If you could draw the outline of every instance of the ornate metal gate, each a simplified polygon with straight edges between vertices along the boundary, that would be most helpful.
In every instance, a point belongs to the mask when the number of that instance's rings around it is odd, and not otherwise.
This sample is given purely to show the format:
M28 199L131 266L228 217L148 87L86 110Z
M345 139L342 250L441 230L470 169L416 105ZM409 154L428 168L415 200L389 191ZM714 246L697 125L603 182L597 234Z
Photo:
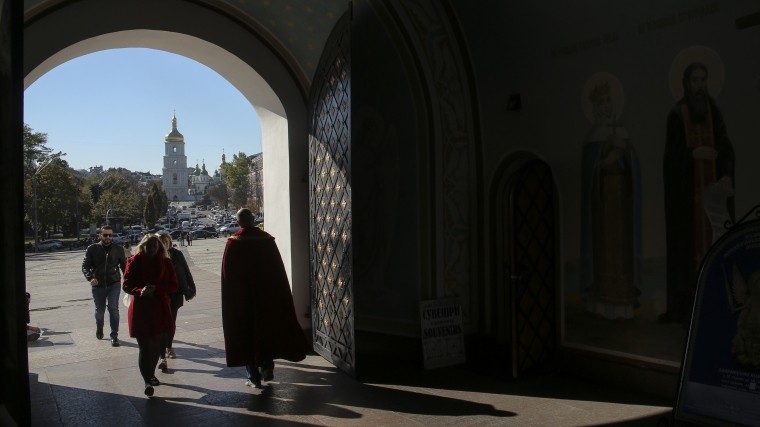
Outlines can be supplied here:
M355 348L354 343L351 236L351 112L350 22L347 14L340 21L331 35L321 58L312 88L310 103L311 126L309 140L310 230L311 293L313 341L315 351L350 375L355 375Z
M508 246L510 277L512 324L512 376L516 377L553 359L557 342L555 246L554 187L551 170L545 162L535 159L526 162L514 175L507 190L509 203L508 208L509 221L503 238Z

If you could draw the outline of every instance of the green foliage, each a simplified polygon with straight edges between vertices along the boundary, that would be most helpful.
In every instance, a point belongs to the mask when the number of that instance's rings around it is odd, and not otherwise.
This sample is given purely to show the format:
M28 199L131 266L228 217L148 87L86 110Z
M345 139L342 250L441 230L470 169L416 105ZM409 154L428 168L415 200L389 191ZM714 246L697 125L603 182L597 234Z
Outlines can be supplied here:
M215 201L222 207L226 209L229 203L229 197L227 187L224 182L218 182L209 186L207 190L208 196L211 198L209 199ZM210 204L205 202L203 203Z
M249 175L250 173L250 161L248 157L245 153L241 152L233 156L233 161L222 165L224 177L224 182L228 189L230 201L235 208L244 207L251 193L251 187Z
M74 216L79 192L79 188L66 162L61 159L54 159L48 166L43 169L33 178L32 187L36 186L37 210L37 219L40 230L46 230L52 226L55 230L61 225L67 224L68 220ZM29 207L32 221L34 219L34 199ZM31 194L34 198L34 187Z
M155 182L153 184L147 197L143 214L144 224L151 229L165 210L162 206L166 197L164 193Z
M142 221L143 215L143 188L131 172L123 168L112 168L99 177L93 177L92 181L97 185L99 196L97 202L93 204L90 221L100 225L105 224L107 219L111 224L119 221L123 224L138 223Z

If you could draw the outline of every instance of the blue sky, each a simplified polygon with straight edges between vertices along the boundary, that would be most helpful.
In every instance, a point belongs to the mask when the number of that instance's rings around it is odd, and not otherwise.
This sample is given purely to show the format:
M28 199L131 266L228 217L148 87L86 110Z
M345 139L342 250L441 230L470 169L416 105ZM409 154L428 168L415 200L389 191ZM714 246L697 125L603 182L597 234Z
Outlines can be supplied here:
M24 121L36 132L47 133L49 148L66 153L65 159L74 169L87 169L92 166L119 167L156 174L162 174L165 135L171 131L171 120L176 111L179 132L185 137L185 150L189 167L204 161L211 175L221 162L222 149L230 160L232 155L241 151L249 155L261 152L261 133L257 116L251 104L231 85L213 70L189 58L157 50L129 48L102 51L76 58L57 67L41 77L24 92Z

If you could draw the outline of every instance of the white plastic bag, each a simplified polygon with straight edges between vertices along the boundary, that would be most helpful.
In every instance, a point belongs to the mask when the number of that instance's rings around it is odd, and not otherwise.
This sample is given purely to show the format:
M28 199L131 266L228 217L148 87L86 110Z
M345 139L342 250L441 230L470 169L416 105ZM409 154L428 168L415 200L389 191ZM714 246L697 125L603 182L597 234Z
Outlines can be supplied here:
M129 307L131 300L132 295L128 293L125 293L122 299L123 303L125 307Z

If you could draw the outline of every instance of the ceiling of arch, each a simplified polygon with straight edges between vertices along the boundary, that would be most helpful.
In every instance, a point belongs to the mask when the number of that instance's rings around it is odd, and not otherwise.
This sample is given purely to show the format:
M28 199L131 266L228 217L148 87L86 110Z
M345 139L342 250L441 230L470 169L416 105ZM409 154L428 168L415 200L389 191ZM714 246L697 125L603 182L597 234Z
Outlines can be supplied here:
M256 23L266 31L269 39L274 39L285 55L290 56L301 69L304 75L311 81L325 43L336 22L348 8L348 0L210 0L206 3L227 9L232 9ZM24 9L25 15L32 11L43 10L51 6L74 0L24 0Z

